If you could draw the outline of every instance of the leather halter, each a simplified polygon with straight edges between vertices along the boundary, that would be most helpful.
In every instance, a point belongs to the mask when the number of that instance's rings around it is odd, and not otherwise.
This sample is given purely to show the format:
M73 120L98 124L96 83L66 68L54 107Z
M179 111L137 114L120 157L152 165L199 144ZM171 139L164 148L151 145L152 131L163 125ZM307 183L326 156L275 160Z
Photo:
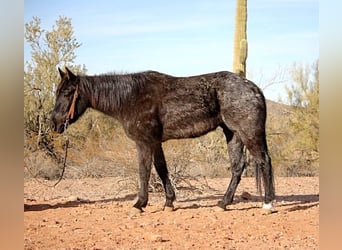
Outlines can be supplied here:
M78 95L78 85L76 85L76 87L73 97L71 105L66 118L66 122L67 122L71 119L73 119L75 111L76 102Z

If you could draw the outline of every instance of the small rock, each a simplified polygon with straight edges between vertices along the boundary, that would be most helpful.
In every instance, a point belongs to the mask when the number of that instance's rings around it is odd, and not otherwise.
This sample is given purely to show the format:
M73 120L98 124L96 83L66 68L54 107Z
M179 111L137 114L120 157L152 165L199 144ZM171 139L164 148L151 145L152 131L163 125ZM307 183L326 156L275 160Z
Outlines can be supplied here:
M227 210L219 206L215 206L214 209L216 212L223 212Z
M80 200L77 196L71 195L73 196L69 196L66 200L68 202L74 202Z
M271 214L279 212L275 209L273 207L272 209L268 209L262 208L262 214L265 215L270 215Z
M157 234L150 234L148 237L150 241L155 242L161 242L163 241L163 237L161 235Z
M128 211L128 216L130 217L134 217L140 215L141 215L142 212L143 211L137 208L133 207Z
M164 211L169 212L173 212L174 211L174 207L170 207L166 206L164 207Z

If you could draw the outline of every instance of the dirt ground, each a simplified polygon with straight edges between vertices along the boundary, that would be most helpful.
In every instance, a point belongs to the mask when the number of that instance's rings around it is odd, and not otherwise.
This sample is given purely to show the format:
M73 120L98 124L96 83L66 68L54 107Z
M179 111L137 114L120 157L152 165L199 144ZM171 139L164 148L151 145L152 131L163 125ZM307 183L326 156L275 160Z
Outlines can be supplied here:
M226 178L203 180L193 184L197 189L186 186L177 188L177 199L174 212L163 211L164 194L155 192L150 194L149 204L146 208L144 213L130 217L129 212L136 198L135 186L128 180L113 178L69 180L64 180L54 188L45 185L51 185L55 182L41 182L34 179L24 182L24 249L319 249L319 177L300 177L298 178L276 178L276 190L277 194L276 213L265 215L261 207L261 200L255 189L255 183L253 178L243 178L238 188L234 202L226 212L218 211L215 205L221 198L230 179Z

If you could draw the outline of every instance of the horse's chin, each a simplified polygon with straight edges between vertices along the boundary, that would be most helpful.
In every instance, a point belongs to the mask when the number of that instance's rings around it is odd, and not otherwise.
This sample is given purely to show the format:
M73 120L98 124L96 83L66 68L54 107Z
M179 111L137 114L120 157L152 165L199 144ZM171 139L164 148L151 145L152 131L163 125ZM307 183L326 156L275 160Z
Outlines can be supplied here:
M60 127L59 125L55 131L56 133L61 134L65 131L65 127L64 124L61 124Z

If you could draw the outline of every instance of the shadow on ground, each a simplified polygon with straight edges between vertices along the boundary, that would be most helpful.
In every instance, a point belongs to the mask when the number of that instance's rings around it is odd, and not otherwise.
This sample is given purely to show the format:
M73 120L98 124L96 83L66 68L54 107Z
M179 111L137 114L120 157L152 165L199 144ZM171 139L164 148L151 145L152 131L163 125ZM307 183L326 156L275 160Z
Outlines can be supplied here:
M136 199L136 193L133 194L129 194L123 197L115 198L111 199L93 200L94 201L77 199L76 200L61 202L54 204L24 204L24 212L33 211L41 211L51 209L77 207L83 204L107 203L116 202L130 201ZM277 207L284 207L288 206L287 211L291 211L304 210L319 205L319 194L313 194L311 195L282 195L276 197ZM201 202L208 201L216 200L221 201L222 195L213 194L215 195L202 196L194 198L190 198L178 200L178 203L183 204L194 202L199 202L197 203L179 207L176 209L194 209L203 208L216 207L216 204L201 204ZM248 199L245 199L240 196L236 196L233 203L234 204L242 202L261 202L262 200L260 196L255 196L251 195ZM248 208L237 208L237 210L247 210L257 208L260 206L254 206L254 205Z
M276 207L283 207L290 206L286 211L291 211L304 210L319 205L319 194L311 194L309 195L286 195L276 196L276 203L277 201ZM216 200L220 201L223 195L210 195L208 196L192 198L185 199L178 201L179 203L198 202L209 200ZM258 196L250 195L251 196L247 199L237 195L234 199L233 204L244 202L244 203L249 202L262 202L262 197ZM216 204L203 205L195 203L187 206L183 206L177 209L196 209L206 207L216 207ZM252 206L247 208L237 208L234 210L247 210L256 208L260 208L260 206Z
M51 205L53 204L24 204L24 212L31 211L41 211L50 209L65 208L73 207L77 207L82 204L89 204L102 203L121 202L126 201L133 200L136 198L136 194L129 194L123 197L110 199L94 200L95 201L77 199L77 200L61 202Z

